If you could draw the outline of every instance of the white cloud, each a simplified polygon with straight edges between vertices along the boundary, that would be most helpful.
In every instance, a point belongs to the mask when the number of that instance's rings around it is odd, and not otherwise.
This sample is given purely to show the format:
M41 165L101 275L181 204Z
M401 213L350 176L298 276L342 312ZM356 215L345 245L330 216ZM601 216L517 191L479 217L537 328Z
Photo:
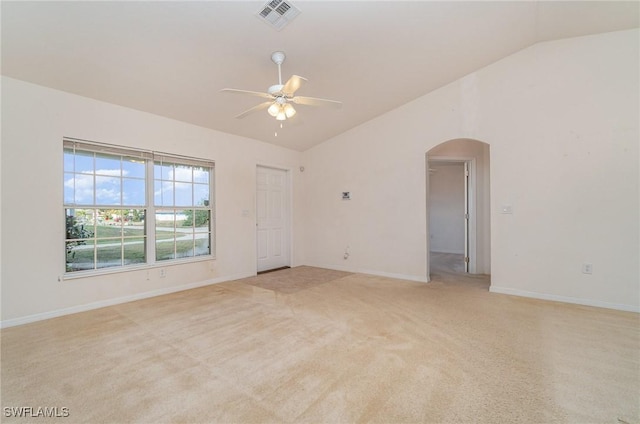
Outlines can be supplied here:
M191 182L192 180L192 168L177 167L171 172L170 173L170 178L177 181L187 181Z
M95 190L96 202L103 204L105 203L118 204L120 203L121 170L117 169L108 169L106 170L97 170L95 177L93 173L74 174L74 177L65 180L64 186L75 191L75 204L93 204L94 189ZM96 185L98 186L94 188L94 176Z

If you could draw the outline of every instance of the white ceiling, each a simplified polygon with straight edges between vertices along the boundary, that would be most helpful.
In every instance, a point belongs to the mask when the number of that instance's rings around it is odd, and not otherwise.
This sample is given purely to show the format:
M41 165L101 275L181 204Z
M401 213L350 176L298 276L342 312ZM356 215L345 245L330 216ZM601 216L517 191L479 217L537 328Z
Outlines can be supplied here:
M393 1L314 1L288 0L302 11L283 31L276 31L255 16L265 2L234 1L166 2L1 2L3 75L69 92L302 151L536 42L639 27L639 2L549 1L473 2ZM299 113L279 130L279 123L263 110L240 120L233 117L264 99L219 92L226 87L263 91L277 82L277 67L269 60L272 51L283 50L288 55L283 67L283 80L296 73L310 80L296 94L343 101L342 110L296 106Z

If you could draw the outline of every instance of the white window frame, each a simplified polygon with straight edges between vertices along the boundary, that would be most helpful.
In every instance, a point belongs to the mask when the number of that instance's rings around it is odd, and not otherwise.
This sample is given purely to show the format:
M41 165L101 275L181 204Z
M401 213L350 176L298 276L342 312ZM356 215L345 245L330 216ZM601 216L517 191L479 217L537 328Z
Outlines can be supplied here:
M168 259L159 259L154 253L154 259L156 263L161 264L170 263L175 261L190 260L202 257L209 257L213 256L214 248L213 226L214 218L214 214L212 190L214 178L214 166L209 162L189 157L159 153L154 153L153 162L151 173L153 178L151 181L154 186L156 181L158 181L155 177L155 165L162 165L168 163L172 165L179 165L193 167L201 167L208 168L209 180L207 184L209 187L209 196L208 205L195 205L194 191L197 185L203 184L193 180L188 184L191 184L192 196L193 204L186 206L180 206L175 204L175 191L173 192L174 200L173 204L169 205L155 205L154 189L147 191L152 197L148 202L153 205L153 210L154 214L153 221L154 226L153 231L154 243L156 242L155 237L157 233L157 223L155 219L155 213L159 210L173 210L174 213L180 210L192 210L194 214L193 218L195 222L196 211L200 210L209 211L209 254L187 257ZM180 180L176 179L175 174L172 180L162 180L166 182L180 183ZM198 234L194 227L194 249L195 247L195 235ZM173 249L177 249L176 244Z
M123 205L118 208L125 209L145 209L145 236L146 240L145 253L145 263L98 268L88 270L74 271L68 271L64 265L63 279L71 279L97 275L130 271L140 269L174 265L180 263L197 262L215 259L216 236L215 201L215 162L212 160L196 158L186 156L107 144L65 137L63 141L63 150L71 148L75 150L100 154L108 154L145 159L145 198L146 204L133 206ZM184 165L204 167L209 168L209 205L204 207L196 206L173 207L177 209L210 210L209 234L210 254L161 260L156 260L156 209L165 209L169 207L156 206L154 202L154 189L155 185L154 170L156 162L167 162ZM66 222L66 209L103 209L108 208L112 205L82 205L65 203L63 198L62 204ZM62 264L66 264L66 229L65 227L64 251L65 257ZM95 183L93 189L95 194Z

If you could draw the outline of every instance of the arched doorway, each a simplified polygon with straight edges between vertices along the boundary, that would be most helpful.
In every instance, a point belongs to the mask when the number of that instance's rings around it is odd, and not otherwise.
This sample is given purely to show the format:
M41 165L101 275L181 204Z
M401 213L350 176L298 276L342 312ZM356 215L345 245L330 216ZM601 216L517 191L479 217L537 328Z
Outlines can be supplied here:
M490 237L490 152L488 144L477 140L463 138L445 141L426 152L427 206L427 268L429 280L434 269L455 273L490 274L491 251Z

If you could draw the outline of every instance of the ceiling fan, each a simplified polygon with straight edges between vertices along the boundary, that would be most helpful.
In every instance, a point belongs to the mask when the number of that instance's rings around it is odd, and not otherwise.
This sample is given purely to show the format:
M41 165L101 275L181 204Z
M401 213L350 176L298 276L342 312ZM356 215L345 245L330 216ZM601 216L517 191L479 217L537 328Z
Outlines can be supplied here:
M277 51L271 54L271 59L278 67L278 84L270 86L266 93L253 91L228 88L223 89L220 91L233 93L246 94L267 99L269 100L259 104L236 116L236 118L243 118L252 113L260 110L267 109L268 113L279 121L283 121L294 116L296 111L292 104L315 106L328 106L336 108L341 107L342 103L338 101L311 97L299 96L295 96L295 93L307 79L297 75L292 76L282 85L282 79L281 66L285 59L285 52Z

